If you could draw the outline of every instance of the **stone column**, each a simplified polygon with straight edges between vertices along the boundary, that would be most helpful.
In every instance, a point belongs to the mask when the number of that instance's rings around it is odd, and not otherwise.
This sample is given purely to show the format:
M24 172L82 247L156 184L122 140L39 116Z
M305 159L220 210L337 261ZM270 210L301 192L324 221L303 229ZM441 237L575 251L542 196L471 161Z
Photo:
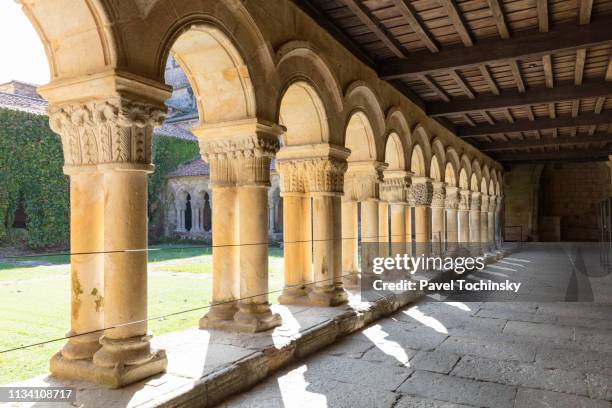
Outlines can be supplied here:
M384 163L373 161L361 161L357 162L349 162L344 184L345 199L360 201L362 256L362 274L371 272L373 260L379 253L379 248L377 244L380 240L379 207L379 190L382 179L382 172L386 166Z
M495 230L494 234L495 240L495 244L496 248L501 248L502 242L502 218L501 209L502 211L503 198L499 195L496 200L495 213L495 222L494 220Z
M61 350L61 355L64 359L75 360L91 359L96 351L101 347L99 342L104 326L103 304L104 294L104 191L101 187L103 183L103 175L96 170L95 166L65 166L65 172L70 178L70 239L71 265L71 326L67 336L73 336ZM61 128L53 128L59 133ZM89 332L94 333L82 335Z
M389 203L391 226L390 234L391 248L391 255L406 253L406 237L407 233L406 226L406 207L408 180L408 172L400 170L384 170L384 180L381 193L384 199Z
M490 250L495 248L495 215L497 203L497 197L492 195L489 198L489 202L487 216L487 239Z
M433 197L433 186L430 179L426 177L413 177L408 201L410 205L415 207L415 239L418 245L417 252L429 252L431 239L431 205ZM420 253L415 255L420 255Z
M445 208L445 183L441 182L433 182L433 192L431 205L432 223L432 248L435 254L441 254L443 251L443 244L445 241L445 231L444 224L445 218L444 214Z
M295 194L303 194L300 205L302 214L297 215L299 220L309 220L296 228L303 238L309 239L312 222L312 246L308 242L308 253L312 247L312 265L310 255L306 256L304 245L293 248L290 254L290 261L296 260L301 263L300 270L309 269L313 272L308 281L313 283L302 293L284 292L281 301L287 303L313 304L323 306L335 306L346 302L348 298L343 288L342 275L342 246L341 199L346 161L349 151L341 147L325 144L283 147L279 153L277 164L281 177L282 191L290 190ZM310 202L312 198L312 221L310 213ZM303 283L307 280L302 276ZM300 212L294 208L294 213ZM309 214L304 214L306 208ZM291 278L297 279L297 274Z
M153 128L161 124L165 116L164 100L170 95L168 87L111 74L44 86L39 91L49 102L49 120L51 126L61 137L64 152L65 172L71 175L72 225L71 238L74 252L88 249L104 253L72 258L72 330L78 332L86 328L105 329L97 347L94 341L95 335L72 339L63 351L52 358L50 366L52 374L66 378L95 381L117 388L164 371L167 364L165 352L151 350L147 322L147 176L152 171L151 152Z
M211 165L211 174L210 183L213 188L213 238L217 233L217 227L222 228L223 220L218 218L221 212L228 211L221 195L216 193L215 188L228 188L228 194L225 198L234 212L226 227L230 229L229 238L238 244L238 250L226 253L216 246L213 251L213 268L217 265L226 268L239 266L239 274L237 311L231 319L219 318L211 312L200 321L200 327L214 327L229 330L255 332L267 330L280 324L280 316L271 312L268 299L268 190L270 183L270 162L278 148L278 138L281 133L281 128L275 125L262 122L256 119L251 119L222 123L202 125L192 130L200 140L200 149L204 157ZM226 288L230 286L235 290L235 274L229 276L231 283L225 282L224 270L213 272L213 280L216 276L222 281L221 285ZM229 298L230 306L235 297ZM213 298L213 307L217 302Z
M486 253L489 249L488 234L488 217L489 197L487 194L481 193L481 199L480 222L480 239L482 246L482 251Z
M379 251L379 256L387 257L389 254L389 245L390 241L389 232L389 203L383 200L379 201L379 213L378 217L379 221L379 237L378 241L380 242Z
M345 200L344 196L341 209L342 215L342 271L345 276L344 280L348 286L356 286L358 281L359 273L358 246L358 202Z
M465 190L461 189L459 193L458 216L458 240L462 248L467 248L471 242L470 237L470 213L471 193L469 190Z
M457 187L447 186L446 189L445 205L447 246L446 249L447 253L452 255L456 253L459 240L458 214L459 200L459 190Z
M469 225L470 231L469 235L470 239L470 252L474 254L478 254L481 252L480 245L480 229L481 231L480 223L481 219L480 215L481 207L480 192L472 192L471 195L470 206Z

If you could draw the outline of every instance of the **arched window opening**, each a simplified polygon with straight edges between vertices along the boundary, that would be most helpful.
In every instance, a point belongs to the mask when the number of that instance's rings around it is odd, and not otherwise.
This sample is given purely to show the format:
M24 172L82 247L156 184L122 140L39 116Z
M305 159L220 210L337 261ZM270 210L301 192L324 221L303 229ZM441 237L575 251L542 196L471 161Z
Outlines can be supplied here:
M191 198L190 194L187 194L185 208L185 230L187 231L191 231L192 227L192 213Z
M14 213L13 225L11 226L14 228L25 229L27 226L27 214L26 214L24 205L23 198L20 198L18 205Z
M203 227L206 232L210 231L212 227L212 212L209 194L204 192L203 220Z

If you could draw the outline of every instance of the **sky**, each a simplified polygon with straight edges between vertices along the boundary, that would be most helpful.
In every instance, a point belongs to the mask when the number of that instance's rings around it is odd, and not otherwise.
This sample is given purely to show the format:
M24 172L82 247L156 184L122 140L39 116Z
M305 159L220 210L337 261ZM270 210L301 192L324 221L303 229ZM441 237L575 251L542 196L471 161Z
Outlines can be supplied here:
M35 30L17 3L13 0L0 0L0 84L12 80L18 80L41 85L49 82L49 68L43 46Z

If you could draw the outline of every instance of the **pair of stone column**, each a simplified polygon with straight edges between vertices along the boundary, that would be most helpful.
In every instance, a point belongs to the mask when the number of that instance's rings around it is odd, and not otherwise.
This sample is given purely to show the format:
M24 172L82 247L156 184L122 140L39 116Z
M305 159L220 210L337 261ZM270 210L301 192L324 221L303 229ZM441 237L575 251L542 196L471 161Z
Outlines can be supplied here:
M65 172L70 178L71 224L71 327L68 341L61 351L52 357L50 367L52 373L61 377L93 381L119 387L163 371L167 363L165 352L151 350L147 321L147 175L152 172L151 151L153 128L161 124L165 116L164 100L171 94L169 89L109 73L56 86L52 84L40 88L40 92L49 102L49 119L51 128L60 135L64 152Z
M201 153L210 166L210 183L214 204L212 208L213 270L213 293L210 311L200 320L200 328L216 328L249 332L264 331L281 324L280 316L271 312L268 297L268 191L270 185L270 163L279 146L278 138L283 130L278 125L263 123L255 119L249 119L198 127L192 131L200 140Z
M381 211L380 199L380 185L382 180L383 171L387 164L371 160L349 162L346 174L344 178L344 194L342 204L342 269L346 279L347 285L354 287L358 283L360 267L358 259L359 248L358 244L360 237L362 244L362 264L366 271L372 269L373 260L379 253L380 249L381 235L388 237L388 231L386 227L381 230L381 212L385 215L388 210L385 205ZM359 218L361 222L361 228L359 228Z
M410 216L409 208L407 208L407 194L410 181L408 172L401 170L385 170L381 194L388 206L390 225L390 235L389 240L391 244L391 256L398 254L404 254L407 250L407 223L407 216Z
M314 145L284 146L277 155L277 166L281 181L281 193L283 200L285 286L278 302L284 304L305 304L323 306L335 306L346 302L348 298L343 286L342 275L342 253L341 198L343 191L344 174L347 168L346 159L351 152L343 147L327 144L312 144Z
M447 254L452 255L457 254L459 239L459 222L458 211L460 198L459 197L459 191L458 187L448 186L446 188L445 205L446 227L446 238L447 244L445 249Z

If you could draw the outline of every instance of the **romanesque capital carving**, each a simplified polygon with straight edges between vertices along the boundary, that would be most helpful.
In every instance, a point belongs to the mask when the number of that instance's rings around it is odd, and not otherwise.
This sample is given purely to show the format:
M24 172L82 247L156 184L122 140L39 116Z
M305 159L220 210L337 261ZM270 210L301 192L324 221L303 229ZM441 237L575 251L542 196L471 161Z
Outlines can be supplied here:
M443 208L445 205L446 192L445 188L445 184L441 182L432 182L433 191L432 196L431 207Z
M459 192L457 187L448 187L447 185L446 190L446 195L444 204L445 208L452 210L457 210L459 207Z
M422 206L430 206L432 202L434 189L432 183L428 180L416 180L413 178L411 187L410 187L408 195L408 204L415 207Z
M462 190L460 191L459 200L459 205L458 209L461 211L466 211L470 210L471 196L471 192L468 190Z
M379 192L382 200L392 203L405 203L407 200L408 190L410 183L407 171L391 170L389 171L384 171L384 178Z
M471 195L470 206L470 210L480 211L481 205L480 193L478 192L472 192Z
M366 162L355 162L349 163L344 180L344 199L351 201L364 201L370 199L380 199L380 186L383 180L382 173L387 164L373 161Z
M317 157L313 158L295 159L278 161L277 166L281 179L281 191L284 193L325 193L342 194L344 185L344 174L347 169L347 164L344 159L329 157Z
M162 124L165 118L166 110L165 106L151 103L133 100L122 96L117 96L101 100L95 100L83 103L74 103L59 105L52 105L48 109L50 127L60 135L64 154L65 164L69 166L91 165L115 163L150 164L153 128Z
M270 163L279 147L278 138L271 134L263 133L253 133L255 134L208 140L200 138L200 150L203 157L210 165L210 181L213 186L242 185L253 185L270 186Z

